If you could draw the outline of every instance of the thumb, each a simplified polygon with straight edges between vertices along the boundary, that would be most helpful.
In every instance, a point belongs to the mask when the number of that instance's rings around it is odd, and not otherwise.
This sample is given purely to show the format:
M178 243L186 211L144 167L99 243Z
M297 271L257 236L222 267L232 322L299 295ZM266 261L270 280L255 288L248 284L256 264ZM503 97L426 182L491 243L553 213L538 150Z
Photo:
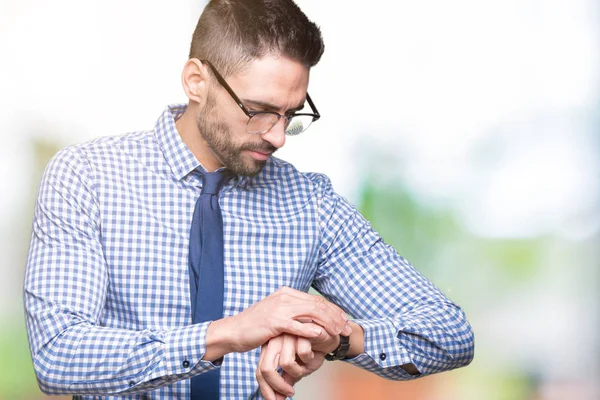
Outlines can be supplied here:
M282 376L285 382L293 386L298 382L302 379L300 378L295 378L288 374L287 372L283 371Z

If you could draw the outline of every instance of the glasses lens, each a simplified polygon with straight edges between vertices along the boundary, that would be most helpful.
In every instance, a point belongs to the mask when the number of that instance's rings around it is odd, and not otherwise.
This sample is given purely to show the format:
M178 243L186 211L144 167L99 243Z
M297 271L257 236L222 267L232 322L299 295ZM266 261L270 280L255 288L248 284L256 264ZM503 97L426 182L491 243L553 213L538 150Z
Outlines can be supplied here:
M290 119L285 131L286 135L294 136L299 134L303 132L310 126L313 121L313 117L308 115L295 115Z
M263 134L270 130L277 122L279 119L279 114L265 112L256 114L250 118L247 124L247 132L251 134Z

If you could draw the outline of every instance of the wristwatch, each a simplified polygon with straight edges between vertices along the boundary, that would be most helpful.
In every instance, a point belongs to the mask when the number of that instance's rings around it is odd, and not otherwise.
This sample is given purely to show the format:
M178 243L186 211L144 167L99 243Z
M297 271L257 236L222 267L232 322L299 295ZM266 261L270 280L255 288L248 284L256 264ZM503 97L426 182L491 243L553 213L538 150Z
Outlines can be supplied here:
M325 359L329 361L333 361L342 359L346 358L346 356L350 347L350 343L349 336L340 335L340 341L338 347L331 352L325 355Z

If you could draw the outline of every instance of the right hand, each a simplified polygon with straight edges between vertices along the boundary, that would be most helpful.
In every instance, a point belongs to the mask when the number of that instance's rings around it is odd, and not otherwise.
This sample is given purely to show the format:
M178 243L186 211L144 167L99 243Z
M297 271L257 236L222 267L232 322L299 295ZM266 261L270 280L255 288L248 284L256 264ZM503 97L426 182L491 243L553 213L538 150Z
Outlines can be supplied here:
M204 359L209 360L214 360L229 352L244 352L257 348L273 338L285 333L309 339L316 339L322 334L324 329L328 335L335 336L341 334L348 335L352 332L345 314L339 307L320 296L310 294L287 287L283 287L237 315L212 322L209 326L207 333L207 349ZM312 322L307 324L302 322Z

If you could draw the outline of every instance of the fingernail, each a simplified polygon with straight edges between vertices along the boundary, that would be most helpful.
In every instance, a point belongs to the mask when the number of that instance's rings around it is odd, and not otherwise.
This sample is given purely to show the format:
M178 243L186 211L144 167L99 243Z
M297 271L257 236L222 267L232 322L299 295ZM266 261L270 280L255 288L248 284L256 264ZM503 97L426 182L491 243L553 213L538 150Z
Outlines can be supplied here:
M343 312L341 314L344 321L347 322L349 321L349 319L346 314L347 313Z
M280 355L277 355L275 361L275 363L278 367L279 365Z
M314 336L318 336L322 333L322 329L317 327L314 327L310 330L316 335Z
M337 334L341 334L342 330L341 328L336 326L336 332Z

